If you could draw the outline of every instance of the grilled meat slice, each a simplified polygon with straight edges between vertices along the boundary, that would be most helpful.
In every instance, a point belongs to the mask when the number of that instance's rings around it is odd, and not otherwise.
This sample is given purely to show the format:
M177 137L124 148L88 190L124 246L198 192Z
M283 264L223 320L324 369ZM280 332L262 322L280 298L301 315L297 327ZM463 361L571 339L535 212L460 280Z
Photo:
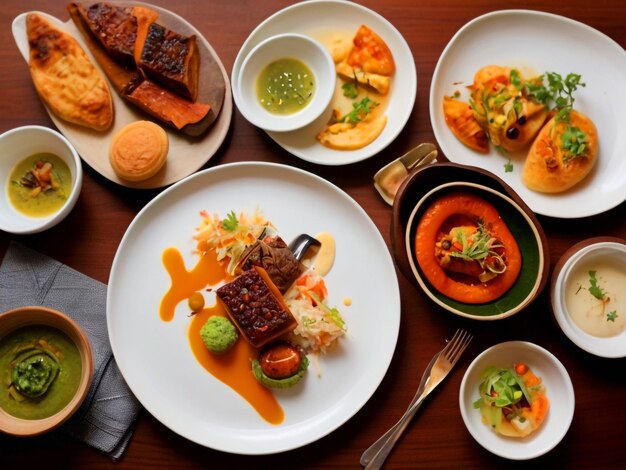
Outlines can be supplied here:
M150 78L177 92L181 95L193 101L197 98L200 58L195 35L185 36L170 30L156 23L152 23L149 27L139 62L140 69Z

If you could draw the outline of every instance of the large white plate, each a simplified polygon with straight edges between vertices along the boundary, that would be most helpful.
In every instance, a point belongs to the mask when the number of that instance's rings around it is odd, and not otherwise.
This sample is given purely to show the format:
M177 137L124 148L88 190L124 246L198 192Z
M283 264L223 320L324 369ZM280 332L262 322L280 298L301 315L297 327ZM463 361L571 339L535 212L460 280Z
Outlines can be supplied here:
M128 0L123 2L124 5L141 5L149 7L159 13L158 22L183 34L196 34L201 58L200 100L208 100L212 93L207 82L208 78L214 74L223 78L224 86L224 102L218 107L214 105L214 111L219 113L207 131L200 137L190 137L154 119L122 99L108 81L113 101L115 113L114 123L108 130L100 132L67 122L57 117L52 111L48 110L48 114L56 126L76 149L83 160L104 177L118 184L129 187L146 189L163 187L178 181L199 169L217 152L226 136L230 125L233 105L230 84L227 73L216 52L202 34L183 18L163 8L145 3ZM166 164L157 174L146 180L134 182L121 179L117 176L109 162L109 147L113 136L129 123L145 119L152 120L162 126L168 135L169 143L169 152ZM95 65L99 67L81 34L71 19L63 22L51 15L41 12L35 12L47 19L59 29L68 33L78 42ZM29 61L29 47L26 35L26 18L28 12L19 15L13 20L12 31L17 46L25 61Z
M626 199L626 135L623 131L626 126L626 94L622 92L626 74L626 52L610 38L586 25L563 17L540 12L520 10L508 10L495 12L476 18L458 31L445 48L438 62L432 80L430 98L430 117L435 136L444 154L452 161L484 168L498 175L518 193L535 213L562 218L575 218L593 215L615 207ZM460 87L457 83L472 84L474 73L481 67L491 64L515 66L538 73L554 71L563 75L572 72L581 74L586 87L575 91L575 107L593 120L597 126L599 137L599 157L596 167L584 181L570 190L560 194L543 194L529 190L521 181L523 156L513 158L514 171L509 173L504 172L504 165L509 159L493 150L487 155L475 153L458 141L447 127L443 115L442 98Z
M297 32L319 38L334 32L354 33L364 23L377 33L389 46L394 56L396 69L386 113L388 120L386 127L376 140L364 148L348 151L333 150L320 144L315 137L325 126L330 116L325 114L311 124L297 131L291 132L268 132L268 135L287 151L306 161L324 165L341 165L357 162L368 158L378 153L391 143L404 127L413 109L417 91L417 81L415 63L410 48L401 34L392 24L379 14L367 8L354 3L340 0L314 0L296 4L279 11L264 21L254 29L242 46L235 60L231 77L234 85L237 81L242 63L248 53L261 41L273 35L288 32ZM233 85L233 96L236 104L242 99Z
M145 408L173 431L197 443L220 450L244 454L262 454L279 452L305 445L331 432L355 414L370 397L384 377L394 351L398 333L400 314L399 288L391 256L377 228L356 202L331 183L304 171L276 164L240 163L219 166L193 175L162 192L140 212L128 228L113 262L108 288L107 321L113 352L125 379ZM253 210L258 206L287 242L300 233L316 234L324 230L332 233L336 241L336 259L332 270L326 278L331 304L338 306L347 323L349 333L336 352L320 359L321 377L311 372L300 387L276 395L285 412L285 421L279 426L270 425L240 396L204 370L194 357L187 340L188 317L183 304L172 322L166 323L159 319L158 304L171 283L161 261L162 250L170 246L179 247L189 268L195 264L193 233L200 220L199 211L203 209L221 214L231 211ZM353 299L350 308L342 305L345 296Z

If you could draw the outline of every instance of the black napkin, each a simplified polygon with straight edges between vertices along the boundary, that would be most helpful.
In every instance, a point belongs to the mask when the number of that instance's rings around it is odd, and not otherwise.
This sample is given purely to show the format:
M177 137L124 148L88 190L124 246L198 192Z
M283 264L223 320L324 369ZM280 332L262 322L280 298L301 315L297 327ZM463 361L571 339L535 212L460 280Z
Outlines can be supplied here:
M78 272L59 262L12 241L0 266L0 313L19 307L33 305L45 306L64 312L80 325L88 337L92 350L94 365L94 378L87 396L80 409L59 430L84 442L111 457L114 461L120 458L126 449L132 435L136 419L141 407L124 380L113 357L108 335L106 319L106 294L107 286Z

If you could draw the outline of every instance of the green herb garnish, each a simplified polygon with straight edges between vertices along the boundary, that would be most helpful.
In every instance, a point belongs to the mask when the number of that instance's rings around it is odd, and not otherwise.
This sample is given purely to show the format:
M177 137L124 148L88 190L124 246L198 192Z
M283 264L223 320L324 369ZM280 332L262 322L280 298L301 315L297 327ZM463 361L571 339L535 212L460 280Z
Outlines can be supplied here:
M362 121L372 110L374 107L378 106L379 103L370 99L370 98L366 96L361 101L352 103L353 109L352 111L341 118L337 122L345 122L347 121L355 124Z
M504 164L504 168L505 172L512 172L513 170L513 165L510 159Z
M565 131L561 137L561 147L564 151L563 161L566 162L574 158L584 156L586 148L586 134L579 129L570 125L570 114L575 100L573 94L579 86L584 87L585 83L581 82L581 74L570 73L564 78L559 74L555 72L548 72L539 77L538 81L524 84L528 97L532 98L550 108L552 104L557 111L555 118L555 122L563 122L567 125ZM544 84L547 80L547 86Z
M342 85L343 95L348 98L355 99L358 95L358 88L356 84L352 82L347 82Z
M513 85L519 90L521 90L523 86L522 83L520 74L518 70L514 69L512 69L510 73L510 80Z
M234 211L231 211L231 212L227 214L226 218L221 221L221 227L227 231L231 232L235 231L238 226L238 219Z
M607 313L607 322L610 321L615 322L615 320L618 316L618 315L615 310L612 311Z
M588 290L590 294L599 300L604 300L606 293L603 289L598 286L597 281L596 275L596 271L588 271L589 277L590 286Z
M527 388L520 377L513 369L505 368L489 367L481 374L481 382L479 386L480 398L472 404L475 409L480 408L483 403L501 408L517 404L524 396L529 404L532 404L532 398Z

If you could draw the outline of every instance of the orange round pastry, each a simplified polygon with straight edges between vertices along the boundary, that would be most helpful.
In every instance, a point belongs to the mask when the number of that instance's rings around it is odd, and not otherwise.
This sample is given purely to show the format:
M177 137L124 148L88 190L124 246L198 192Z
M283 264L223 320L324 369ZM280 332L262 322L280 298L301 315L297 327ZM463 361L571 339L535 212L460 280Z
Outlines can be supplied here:
M147 179L156 174L165 164L169 148L167 133L158 125L149 121L136 121L124 127L113 137L109 154L111 164L115 172L120 178L130 181L139 181Z

